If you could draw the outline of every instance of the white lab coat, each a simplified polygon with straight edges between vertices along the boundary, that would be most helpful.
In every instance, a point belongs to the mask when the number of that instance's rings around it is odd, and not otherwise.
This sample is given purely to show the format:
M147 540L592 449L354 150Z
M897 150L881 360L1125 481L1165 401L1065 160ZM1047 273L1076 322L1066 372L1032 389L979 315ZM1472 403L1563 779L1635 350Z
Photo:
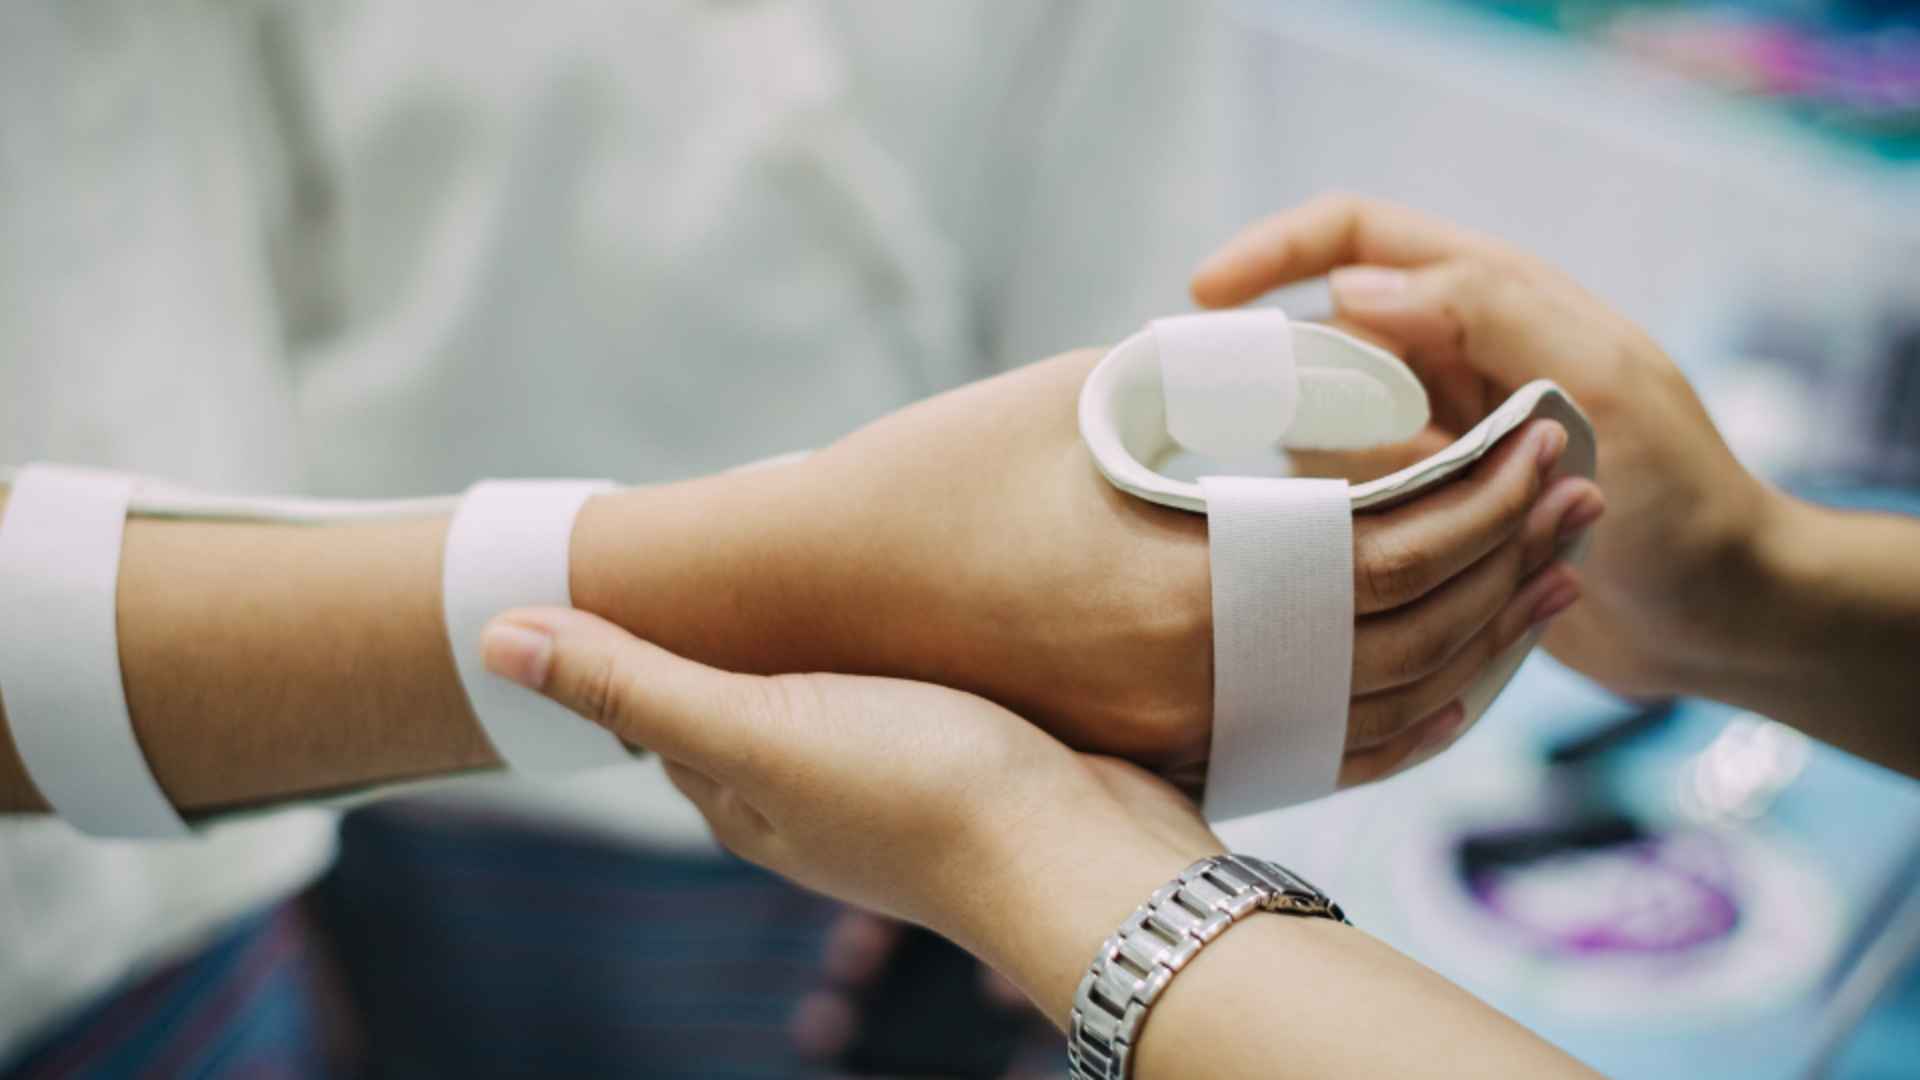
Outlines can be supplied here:
M880 0L479 5L464 3L244 5L197 0L40 1L0 9L0 461L55 460L116 466L227 490L366 495L448 492L486 475L601 475L632 482L692 475L826 440L903 403L1014 363L1120 335L1149 316L1182 307L1186 269L1229 223L1217 197L1216 22L1202 5L893 4ZM175 845L93 842L48 819L0 823L0 1061L69 1010L199 940L224 919L298 889L326 864L333 840L327 815L296 810ZM690 811L621 771L537 796L586 819L690 828Z

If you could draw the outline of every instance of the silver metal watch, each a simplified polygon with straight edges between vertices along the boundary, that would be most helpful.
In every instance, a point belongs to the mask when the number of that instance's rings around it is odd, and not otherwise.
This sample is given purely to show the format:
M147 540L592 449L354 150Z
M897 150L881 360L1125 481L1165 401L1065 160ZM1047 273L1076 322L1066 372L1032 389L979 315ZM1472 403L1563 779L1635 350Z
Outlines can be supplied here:
M1340 907L1313 885L1277 864L1245 855L1222 854L1199 860L1152 894L1103 945L1078 986L1069 1028L1069 1075L1076 1080L1125 1080L1130 1076L1132 1052L1150 1008L1178 972L1231 925L1255 910L1348 922Z

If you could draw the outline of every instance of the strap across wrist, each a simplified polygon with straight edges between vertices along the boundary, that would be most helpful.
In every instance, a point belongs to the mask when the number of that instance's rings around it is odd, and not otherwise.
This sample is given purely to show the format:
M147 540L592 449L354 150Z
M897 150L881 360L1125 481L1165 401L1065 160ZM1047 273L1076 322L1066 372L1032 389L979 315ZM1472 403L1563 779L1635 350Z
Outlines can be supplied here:
M443 597L445 624L459 676L473 711L496 751L511 768L528 773L555 774L632 760L632 756L609 731L585 721L556 703L486 670L480 646L484 627L495 615L520 606L570 606L570 542L575 519L589 497L612 486L604 481L560 480L484 481L470 489L448 528L443 569Z

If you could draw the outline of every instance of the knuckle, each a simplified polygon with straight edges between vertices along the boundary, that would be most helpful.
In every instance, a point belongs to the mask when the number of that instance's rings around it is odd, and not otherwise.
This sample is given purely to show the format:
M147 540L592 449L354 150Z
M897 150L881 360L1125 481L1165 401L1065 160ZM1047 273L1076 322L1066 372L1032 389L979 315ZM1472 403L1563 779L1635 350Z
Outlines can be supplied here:
M818 697L807 690L808 680L800 676L782 674L759 678L752 678L730 681L728 693L734 697L728 704L740 716L759 725L773 725L785 723L806 705L809 696Z
M1416 718L1407 714L1411 711L1395 695L1365 704L1364 708L1354 708L1350 719L1348 738L1348 751L1381 749L1411 727Z
M602 654L595 657L581 674L578 684L577 700L580 712L600 725L618 730L623 716L623 696L620 691L623 684L618 663L611 654Z
M1380 533L1369 533L1359 544L1356 562L1356 592L1361 610L1374 611L1398 606L1425 593L1427 560L1425 555Z
M1513 470L1516 475L1506 482L1494 484L1492 513L1499 525L1514 526L1521 522L1539 495L1542 478L1541 472L1530 459Z
M1497 313L1507 310L1527 286L1525 275L1510 258L1497 254L1480 254L1461 261L1454 270L1454 291L1457 296L1471 300L1464 310Z
M1403 684L1416 681L1438 671L1457 649L1461 635L1457 627L1448 623L1434 626L1422 624L1415 633L1407 635L1400 648L1396 652L1394 673Z
M821 715L823 704L817 682L809 676L798 674L782 674L764 677L748 677L729 680L718 706L742 722L757 736L742 741L739 750L747 766L761 773L778 772L789 763L781 750L784 734L805 717Z
M1459 260L1451 266L1448 273L1450 292L1455 295L1483 296L1490 292L1497 277L1492 260L1485 257L1470 257Z

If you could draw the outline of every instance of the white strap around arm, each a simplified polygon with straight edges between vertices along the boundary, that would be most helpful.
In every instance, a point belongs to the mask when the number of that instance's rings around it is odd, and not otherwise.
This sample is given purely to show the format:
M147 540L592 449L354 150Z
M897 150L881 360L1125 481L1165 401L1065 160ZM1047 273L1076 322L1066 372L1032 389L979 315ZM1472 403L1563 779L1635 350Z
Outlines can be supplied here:
M1208 477L1199 480L1207 501L1214 633L1214 719L1204 807L1208 820L1219 821L1323 796L1334 790L1347 734L1354 630L1352 511L1348 485L1345 480Z
M1316 798L1334 790L1346 736L1353 640L1352 505L1346 481L1211 475L1199 480L1208 513L1214 645L1214 720L1204 809L1211 820L1222 820ZM1303 381L1289 321L1275 309L1250 309L1231 313L1166 318L1149 324L1159 362L1167 432L1181 447L1229 460L1274 453L1303 410ZM1308 412L1336 412L1353 401L1314 400Z
M443 576L444 620L458 672L469 701L494 748L511 768L528 773L553 774L633 760L614 735L539 695L485 670L480 640L487 621L510 608L529 606L571 606L569 549L574 520L588 497L611 486L603 481L487 481L472 487L452 520L446 543Z
M54 811L76 828L100 836L164 838L191 834L156 781L135 736L121 678L116 619L117 581L126 512L134 481L130 477L93 470L33 464L15 477L0 524L0 696L14 743L29 774Z
M1275 450L1293 426L1300 407L1301 378L1293 351L1290 325L1285 313L1269 308L1158 319L1148 325L1159 357L1167 434L1188 450L1221 458L1245 457Z

